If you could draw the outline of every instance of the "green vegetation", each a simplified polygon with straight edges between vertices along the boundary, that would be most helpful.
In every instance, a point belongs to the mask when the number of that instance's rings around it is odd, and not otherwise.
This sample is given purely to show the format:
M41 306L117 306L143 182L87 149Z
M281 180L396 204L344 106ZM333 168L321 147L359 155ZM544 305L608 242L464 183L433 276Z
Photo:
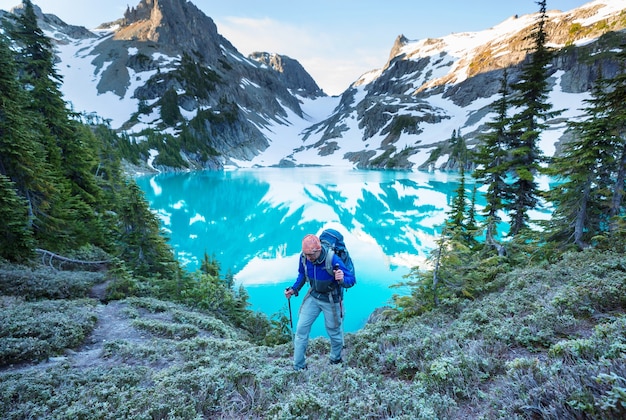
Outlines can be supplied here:
M382 166L387 167L392 167L390 161L393 155L396 151L396 146L389 146L382 154L371 161L371 165L374 167L378 167Z
M121 139L116 137L110 141L119 145L118 153L120 157L132 163L137 164L148 159L152 150L157 152L153 165L177 169L194 169L191 163L183 157L182 151L192 157L195 162L207 162L220 154L216 149L212 139L216 137L215 133L223 133L233 129L239 122L239 110L236 104L222 97L214 108L208 109L198 109L195 117L188 121L183 118L179 110L177 93L170 88L157 103L160 107L163 128L177 126L177 135L150 128L132 136L124 135ZM139 109L139 113L150 114L154 109L145 105ZM106 137L110 137L113 133L109 130L110 134L100 133ZM99 133L106 129L99 127ZM137 113L134 118L140 118Z
M586 101L589 106L585 109L588 117L583 121L569 124L576 132L576 138L565 146L562 155L553 159L549 174L562 178L563 182L547 194L548 199L557 204L557 209L552 220L548 223L551 241L560 243L563 247L573 243L579 247L584 248L620 231L624 220L624 185L626 177L626 109L624 105L624 98L626 94L626 67L624 63L626 52L623 51L617 55L621 60L621 73L611 79L600 79L592 92L592 98Z
M528 228L529 222L528 212L539 204L539 195L536 177L545 158L539 146L542 131L547 128L546 121L559 115L561 111L551 111L553 105L548 102L549 89L547 68L553 57L553 52L547 45L547 37L545 26L547 21L546 10L546 0L536 2L540 5L540 16L535 29L527 38L533 42L533 50L528 63L522 69L520 80L510 85L514 93L509 100L514 113L508 121L507 149L510 158L505 161L506 171L514 177L509 189L510 198L503 204L512 220L510 224L510 234L515 235Z
M93 328L97 319L93 309L96 301L90 300L44 300L33 302L25 302L18 298L12 299L3 297L0 306L2 310L0 314L0 335L3 339L0 344L0 365L5 365L27 361L31 362L43 360L68 348L72 348L82 344L88 334Z
M182 116L178 104L178 94L174 89L170 88L163 95L160 101L161 107L160 111L161 113L161 118L164 124L168 126L173 126L182 119Z
M109 260L120 255L127 269L138 275L153 273L172 275L179 270L165 239L161 233L158 219L149 211L147 203L133 181L126 177L121 169L121 158L115 147L124 143L105 129L94 129L79 122L80 118L69 111L59 91L60 77L56 74L50 42L39 28L31 2L25 1L23 15L6 24L10 39L0 34L0 54L3 64L0 74L0 171L0 187L3 191L2 215L6 216L0 245L1 257L17 263L27 263L34 255L35 247L66 255L87 248L101 250Z
M389 133L394 136L399 137L402 132L405 131L409 133L414 133L419 122L419 118L415 116L409 115L397 115L390 124Z
M503 270L486 280L480 296L470 300L460 295L440 296L439 305L412 317L392 309L381 320L347 336L343 367L327 363L328 341L324 338L313 339L310 346L309 371L293 372L291 343L266 346L250 342L250 334L208 311L153 298L128 298L115 302L117 318L97 333L124 328L124 333L104 341L93 355L81 345L105 309L94 300L86 299L77 291L69 299L29 299L28 275L22 275L19 297L2 297L0 359L5 369L0 368L0 417L5 418L41 417L122 418L199 418L386 418L417 419L448 418L618 418L626 414L626 321L626 258L623 253L592 250L568 253L552 264L529 265ZM86 274L47 270L48 277ZM20 282L14 274L12 284Z
M220 83L222 78L214 71L209 69L197 62L188 54L184 54L182 58L180 67L173 75L176 79L188 82L186 95L193 97L203 98L207 98L209 93L215 90L215 84Z
M487 185L487 206L479 223L475 213L476 190L465 191L468 150L462 137L455 132L448 151L458 161L462 179L429 267L415 267L407 277L408 295L395 297L395 304L360 331L347 335L343 366L329 365L327 338L310 340L307 371L293 372L291 334L285 313L268 318L249 310L246 289L234 290L232 274L223 275L219 262L206 254L197 273L183 272L137 185L122 174L121 161L156 148L162 165L183 165L178 142L193 144L194 134L237 123L237 105L222 99L219 110L203 110L176 137L148 131L145 142L137 145L103 125L85 126L62 102L48 41L37 26L31 2L26 0L24 16L9 25L12 43L0 34L0 217L0 418L164 419L229 418L316 419L392 418L397 419L473 418L480 419L610 419L626 417L626 222L623 196L626 173L624 68L611 80L599 80L586 109L589 118L571 125L576 137L550 167L551 175L564 178L556 193L547 195L557 210L542 232L532 231L528 213L540 197L533 180L543 160L536 145L551 107L545 101L545 67L549 56L543 48L542 19L534 36L538 53L509 92L505 73L500 98L494 105L497 115L473 160L481 166L473 175ZM189 57L183 57L183 71L197 76L194 95L208 94L219 80L214 73L202 73ZM176 122L177 92L171 91L163 100L163 118ZM514 215L507 238L495 230L504 209ZM35 258L42 248L69 257L61 260ZM198 153L215 156L212 146L198 144ZM414 121L403 117L393 129L407 129ZM486 241L477 240L487 230ZM508 117L511 104L517 111Z
M469 151L460 130L453 130L450 139L441 143L431 151L427 160L422 165L422 167L429 167L435 164L439 158L445 155L448 155L448 170L456 170L462 167L465 169L469 169L472 165L471 159L469 157Z

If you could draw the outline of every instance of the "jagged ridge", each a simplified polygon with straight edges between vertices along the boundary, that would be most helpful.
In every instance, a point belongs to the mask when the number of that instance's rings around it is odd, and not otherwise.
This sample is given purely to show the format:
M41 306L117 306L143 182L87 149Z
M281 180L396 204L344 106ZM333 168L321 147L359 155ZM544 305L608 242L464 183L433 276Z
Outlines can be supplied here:
M431 151L443 148L454 130L459 130L470 147L476 143L490 117L489 105L495 98L503 68L515 80L528 48L527 36L533 27L536 15L515 16L494 27L480 32L454 34L438 39L409 40L405 35L398 36L383 67L360 76L340 97L328 99L298 62L280 54L262 52L245 57L227 40L218 33L214 22L186 0L142 0L96 40L74 38L75 47L59 45L61 60L81 59L81 66L90 67L97 81L97 90L83 90L67 97L72 102L82 103L77 109L96 109L106 118L114 114L118 116L112 125L141 140L147 127L177 137L191 124L195 128L187 133L217 153L205 161L196 150L180 150L190 167L222 168L226 165L245 166L259 165L348 164L360 167L447 168L445 156L431 159ZM545 155L552 156L567 135L564 121L579 118L583 99L602 69L606 77L615 74L619 65L613 57L614 49L624 42L626 0L597 0L569 12L551 11L546 28L550 44L560 49L551 67L553 94L552 100L561 100L566 109L561 119L549 121L548 140L543 142ZM172 121L163 121L160 115L166 92L175 92L181 115ZM110 94L133 107L125 114L100 99ZM71 75L73 62L58 66L64 72L68 93L77 76ZM69 39L59 24L47 31L57 39ZM326 114L308 112L308 107L319 109L319 101L326 103Z
M394 167L447 168L446 158L430 159L428 153L445 144L454 130L460 130L470 147L476 143L490 117L490 105L498 91L503 69L507 69L512 82L518 80L520 67L526 58L530 45L528 36L534 27L537 15L514 16L493 28L481 32L453 34L443 38L412 41L401 34L395 41L388 60L382 69L367 73L357 80L344 95L342 106L329 118L306 131L307 138L319 148L332 144L357 166ZM569 12L551 11L546 29L550 44L559 50L549 70L552 77L553 98L565 94L572 94L565 102L567 112L563 118L548 122L551 128L559 133L548 133L558 148L558 142L567 137L563 119L579 117L582 100L602 70L603 77L612 77L619 69L619 64L613 57L616 48L626 41L626 35L623 30L626 26L626 2L596 1ZM354 118L358 119L359 140L345 141L346 134L331 128L346 125ZM552 155L554 151L552 147L545 154Z

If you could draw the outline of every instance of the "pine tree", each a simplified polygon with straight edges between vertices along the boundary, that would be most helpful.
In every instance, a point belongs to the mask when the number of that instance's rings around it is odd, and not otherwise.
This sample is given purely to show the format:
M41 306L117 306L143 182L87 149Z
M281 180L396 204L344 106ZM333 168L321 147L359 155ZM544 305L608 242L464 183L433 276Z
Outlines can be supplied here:
M553 54L546 46L546 0L537 1L540 7L539 19L536 27L529 37L534 43L534 49L527 64L523 67L520 81L511 86L515 93L511 98L510 102L516 112L511 119L511 134L508 146L510 158L508 162L508 172L514 177L511 186L511 201L505 204L511 217L510 235L516 235L529 226L528 211L536 207L538 203L538 186L534 179L539 170L544 157L538 145L542 129L546 128L545 121L559 114L559 111L551 111L552 105L547 102L549 91L547 69Z
M159 220L150 210L143 193L139 187L134 181L130 181L121 202L123 206L119 209L120 227L121 258L129 263L136 275L147 276L160 275L166 277L174 277L178 275L178 266L161 230Z
M45 149L38 140L38 134L34 128L37 126L37 116L27 109L28 100L27 96L17 81L17 72L13 55L4 36L0 34L0 95L0 174L7 176L14 184L18 195L26 200L29 217L29 228L35 232L49 221L53 198L57 191L57 185L47 162Z
M466 240L469 245L475 248L478 243L475 236L478 236L479 230L477 221L476 216L476 203L477 187L474 183L468 209L465 222Z
M451 204L451 207L448 213L448 219L446 222L446 230L452 233L453 236L462 236L465 232L465 221L467 205L464 165L460 165L459 173L460 177L459 181L459 185L456 190L456 194Z
M581 248L588 246L589 239L600 232L602 224L606 224L607 212L602 209L607 207L605 194L608 178L602 173L608 168L613 166L614 158L610 152L611 136L607 136L605 122L601 116L604 111L592 107L587 109L589 117L585 122L569 124L575 129L575 138L565 145L561 155L553 160L549 173L564 180L547 193L547 197L556 207L549 224L549 239L561 243L574 243ZM599 83L594 92L595 97L601 89Z
M601 95L597 98L599 102L598 106L608 110L608 114L606 120L607 128L613 137L613 154L616 160L616 164L614 170L614 183L612 189L612 198L609 213L612 218L616 218L624 215L624 197L626 186L626 75L626 45L622 45L621 51L616 54L616 58L620 65L620 70L616 76L606 82L608 87L603 91L604 95ZM613 231L617 228L617 224L613 220L609 228Z
M505 69L502 78L499 92L500 96L492 105L496 115L493 121L486 123L490 130L481 137L481 142L474 153L473 158L476 168L473 173L474 178L487 186L486 199L487 203L483 212L486 234L485 243L495 247L501 255L504 251L495 239L498 235L497 226L501 220L500 213L505 206L505 202L509 197L509 189L506 183L508 148L510 134L508 130L509 120L508 116L509 106L508 75Z
M14 183L10 181L8 177L0 174L0 219L2 222L0 225L0 257L15 262L23 262L32 257L35 246L34 239L30 228L26 201L22 198L18 196Z
M205 252L201 263L200 270L203 273L211 276L215 278L219 278L221 269L219 261L216 258L214 253L210 258L206 252Z
M91 241L94 236L101 236L93 207L99 199L100 190L94 175L97 164L96 147L91 134L81 129L77 122L73 121L60 92L61 78L54 68L54 57L51 42L39 27L31 0L25 0L22 14L17 17L10 32L18 47L19 80L28 90L30 111L39 116L34 127L38 135L38 140L45 149L47 162L55 179L56 192L51 197L51 204L46 220L37 231L38 237L51 248L59 250L78 247Z
M476 237L478 230L476 224L475 210L476 186L472 189L472 194L468 201L466 189L466 179L464 166L461 161L459 172L459 185L456 190L456 194L452 202L444 228L442 235L447 237L451 240L461 242L465 246L472 248L477 245Z
M128 183L121 169L119 152L115 149L121 140L106 126L92 128L79 123L68 110L59 90L60 79L54 69L54 62L50 43L38 27L31 1L25 1L24 11L7 33L13 36L15 50L11 49L3 34L0 35L0 162L1 189L0 212L6 230L0 239L0 249L6 250L7 240L16 242L10 258L27 255L20 246L45 248L53 250L75 250L82 245L95 245L125 260L136 274L179 278L180 268L162 233L158 219L153 215L135 183ZM27 231L22 231L22 210L27 210Z
M626 74L623 63L621 70L613 79L599 79L592 92L592 98L584 101L590 105L584 109L588 117L583 121L569 123L575 135L573 140L565 145L561 156L554 159L550 174L564 180L546 195L555 204L555 212L549 224L548 239L563 244L575 243L579 248L587 247L593 237L615 229L617 224L612 221L623 213L624 174L626 170L626 106L623 101L626 96ZM621 63L626 59L626 53L622 52L616 56Z
M29 101L29 108L33 113L43 115L41 119L44 123L35 127L39 133L41 143L46 147L47 159L52 168L59 168L61 164L61 151L54 138L54 134L49 132L45 128L47 118L46 114L52 112L58 112L59 108L64 109L64 104L58 102L55 98L51 104L51 98L43 100L49 90L54 89L55 83L60 83L60 79L52 68L54 60L51 43L38 26L33 6L31 0L24 0L22 13L14 19L9 32L13 41L18 47L18 53L16 57L20 81L31 97Z
M463 166L466 170L469 162L469 152L466 145L465 140L462 135L460 130L454 130L450 142L451 149L450 152L450 159L456 161L459 167Z
M125 193L127 189L127 176L123 173L118 145L127 143L118 137L113 130L102 124L95 127L83 127L94 139L98 146L98 164L95 170L95 175L98 182L99 192L97 200L93 206L98 217L93 222L95 227L90 238L94 244L113 254L117 254L118 240L118 219L119 209L124 205Z
M171 88L166 90L162 97L160 101L161 105L161 111L160 109L161 116L163 123L167 126L172 126L181 120L182 116L180 112L178 101L178 95L175 89Z

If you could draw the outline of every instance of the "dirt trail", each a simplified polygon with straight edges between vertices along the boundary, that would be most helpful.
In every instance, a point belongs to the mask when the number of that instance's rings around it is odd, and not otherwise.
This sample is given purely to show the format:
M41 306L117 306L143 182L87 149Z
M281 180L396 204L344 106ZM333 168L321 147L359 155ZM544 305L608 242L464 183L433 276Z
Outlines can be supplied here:
M66 359L72 366L85 367L102 364L104 362L101 356L105 343L117 340L123 340L140 343L146 340L144 335L130 324L132 323L124 312L129 304L114 301L107 304L98 305L97 311L98 320L94 329L86 339L82 346L75 350L67 350L67 355L62 357Z

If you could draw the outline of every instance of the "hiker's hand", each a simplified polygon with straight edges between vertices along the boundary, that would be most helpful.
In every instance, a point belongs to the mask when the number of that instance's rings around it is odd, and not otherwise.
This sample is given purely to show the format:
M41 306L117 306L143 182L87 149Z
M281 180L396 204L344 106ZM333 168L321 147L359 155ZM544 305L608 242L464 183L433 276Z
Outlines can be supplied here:
M293 288L289 287L285 289L284 293L286 298L288 299L292 296L296 294L295 290Z
M334 271L334 277L335 279L338 283L342 283L344 278L344 273L341 269L337 269L335 270Z

